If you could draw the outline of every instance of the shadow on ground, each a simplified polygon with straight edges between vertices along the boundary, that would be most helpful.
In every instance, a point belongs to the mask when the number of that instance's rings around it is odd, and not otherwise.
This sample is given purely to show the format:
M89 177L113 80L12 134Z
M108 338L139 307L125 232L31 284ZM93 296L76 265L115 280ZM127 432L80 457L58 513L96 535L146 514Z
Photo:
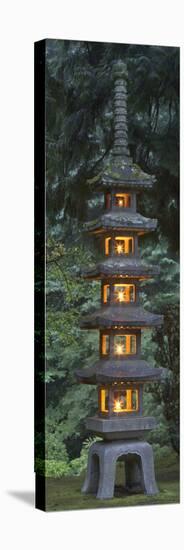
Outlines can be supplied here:
M35 496L33 491L9 491L7 492L8 496L9 496L21 501L30 506L34 507L35 503Z

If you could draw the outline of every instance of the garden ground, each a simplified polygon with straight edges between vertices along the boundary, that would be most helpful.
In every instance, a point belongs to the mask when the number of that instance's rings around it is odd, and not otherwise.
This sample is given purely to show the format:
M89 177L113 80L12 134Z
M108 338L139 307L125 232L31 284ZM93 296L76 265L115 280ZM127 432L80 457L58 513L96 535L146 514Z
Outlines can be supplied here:
M122 463L118 464L115 497L112 499L100 500L96 499L94 495L85 495L81 494L81 489L85 474L73 477L53 478L47 478L46 483L46 499L47 501L46 510L49 511L76 510L81 509L92 509L110 507L162 504L179 503L179 462L175 455L171 454L172 456L155 461L156 478L159 490L159 494L154 496L148 496L141 494L132 495L128 494L120 483L123 477L123 467Z

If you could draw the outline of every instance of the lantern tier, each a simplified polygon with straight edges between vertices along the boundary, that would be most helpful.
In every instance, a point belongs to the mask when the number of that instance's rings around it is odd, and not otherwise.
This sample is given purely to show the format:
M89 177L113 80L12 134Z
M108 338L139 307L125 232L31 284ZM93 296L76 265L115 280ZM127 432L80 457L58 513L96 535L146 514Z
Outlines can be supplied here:
M108 307L104 307L94 312L90 315L87 315L82 318L80 325L80 327L84 329L111 328L135 328L133 327L139 328L143 327L148 328L155 326L161 326L163 322L163 316L148 312L143 309L143 307L134 305L124 305L124 304L120 307L115 305Z
M125 230L126 232L133 231L139 236L149 232L155 230L157 226L157 220L147 218L138 213L130 212L114 212L112 209L111 211L102 215L99 219L88 222L84 224L84 228L88 233L101 234L106 233L106 231L111 231Z
M165 369L161 368L154 368L149 365L149 363L144 360L138 359L115 359L115 360L111 358L109 361L104 359L99 361L92 366L87 368L77 370L76 375L78 382L83 383L95 385L101 383L110 383L122 381L127 381L131 382L134 381L145 382L143 383L157 382L165 377Z
M147 265L143 263L139 257L129 255L128 257L122 257L110 256L96 264L81 268L81 276L87 279L102 279L106 277L116 278L119 277L130 277L128 278L135 277L144 280L158 275L160 270L158 266Z

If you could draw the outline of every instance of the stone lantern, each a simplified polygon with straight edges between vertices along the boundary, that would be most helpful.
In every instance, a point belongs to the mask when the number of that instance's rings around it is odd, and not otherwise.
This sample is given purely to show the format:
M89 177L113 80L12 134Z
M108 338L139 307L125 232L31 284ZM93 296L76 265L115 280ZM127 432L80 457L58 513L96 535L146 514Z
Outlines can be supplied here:
M153 368L141 357L141 332L147 328L161 326L163 317L144 310L140 303L140 282L158 275L158 266L144 265L139 256L139 237L156 229L157 220L143 217L136 209L137 194L153 186L154 178L144 172L132 162L128 149L127 118L127 71L124 63L119 61L113 65L114 91L114 143L110 158L106 163L103 171L95 180L94 189L104 194L104 212L99 218L85 224L89 234L94 235L101 241L102 257L100 262L83 270L83 276L88 279L101 280L101 308L90 315L84 316L81 322L81 329L99 329L99 361L90 368L77 371L76 375L79 383L96 384L98 391L98 412L96 416L87 419L86 426L89 431L102 437L102 441L93 443L89 452L87 475L82 489L84 493L94 493L101 499L113 497L114 493L116 462L118 458L125 462L126 489L132 492L142 491L150 495L156 494L158 491L155 480L153 454L151 445L145 441L146 434L157 425L154 418L143 416L143 384L157 382L161 379L163 369Z

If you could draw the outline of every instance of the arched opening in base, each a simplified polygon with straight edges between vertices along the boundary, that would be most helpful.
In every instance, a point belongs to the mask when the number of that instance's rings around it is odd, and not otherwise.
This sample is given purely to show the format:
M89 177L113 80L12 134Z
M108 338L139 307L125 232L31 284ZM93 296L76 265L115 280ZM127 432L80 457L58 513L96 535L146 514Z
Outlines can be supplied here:
M135 454L128 454L118 457L116 463L116 467L115 488L114 495L119 496L123 494L135 494L144 492L143 475L142 465L140 456Z

